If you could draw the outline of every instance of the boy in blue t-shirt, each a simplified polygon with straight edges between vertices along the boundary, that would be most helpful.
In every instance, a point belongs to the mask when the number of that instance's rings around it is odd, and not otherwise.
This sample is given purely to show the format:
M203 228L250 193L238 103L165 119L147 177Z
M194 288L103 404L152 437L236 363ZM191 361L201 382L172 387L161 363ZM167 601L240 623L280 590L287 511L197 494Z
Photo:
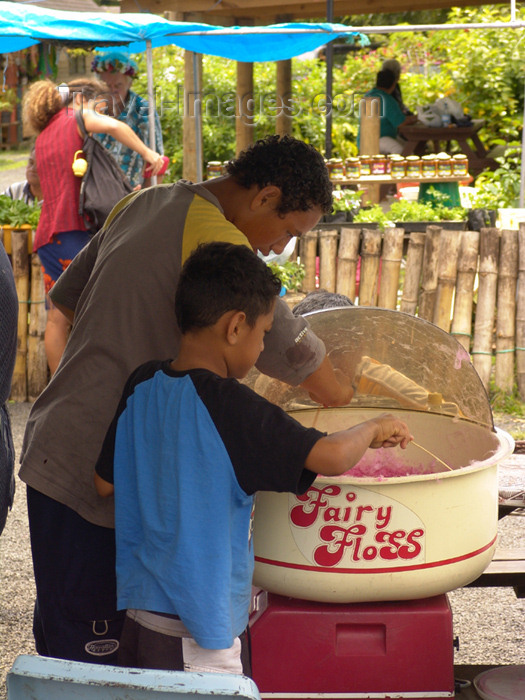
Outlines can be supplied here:
M280 282L260 259L246 246L219 242L202 245L188 258L181 273L175 301L177 321L183 335L177 360L147 362L130 376L96 466L95 483L101 496L115 494L118 607L128 610L119 649L119 663L126 666L181 670L250 673L244 631L247 627L253 565L251 526L255 491L264 490L304 494L318 475L339 475L355 465L367 449L407 444L412 438L406 424L387 414L330 435L302 426L279 408L237 381L247 375L263 348L265 334L270 330Z

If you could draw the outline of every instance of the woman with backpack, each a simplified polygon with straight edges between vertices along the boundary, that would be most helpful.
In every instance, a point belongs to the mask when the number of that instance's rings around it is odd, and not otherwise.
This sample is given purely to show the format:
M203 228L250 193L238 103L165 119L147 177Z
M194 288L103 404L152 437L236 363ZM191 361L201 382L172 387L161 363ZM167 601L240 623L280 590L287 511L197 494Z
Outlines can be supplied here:
M37 134L35 146L37 167L43 195L42 211L34 242L34 252L38 252L44 274L46 295L60 275L90 238L90 233L79 211L80 188L82 179L74 174L72 167L77 152L82 150L83 138L75 117L76 110L81 112L86 130L91 133L107 133L126 146L137 151L147 163L151 164L153 174L157 173L163 165L162 156L145 145L129 126L97 110L107 106L108 87L96 79L78 79L59 87L49 80L38 81L31 85L24 98L23 117L24 125ZM46 305L48 310L45 334L45 346L47 359L51 374L55 372L67 341L70 325L64 315L54 307L47 296Z

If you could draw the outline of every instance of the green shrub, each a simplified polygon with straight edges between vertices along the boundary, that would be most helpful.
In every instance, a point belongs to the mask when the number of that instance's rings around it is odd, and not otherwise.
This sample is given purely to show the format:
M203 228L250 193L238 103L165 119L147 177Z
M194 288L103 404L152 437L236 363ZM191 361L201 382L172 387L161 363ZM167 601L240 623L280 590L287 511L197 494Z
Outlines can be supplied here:
M15 228L19 227L25 224L29 225L33 228L36 228L40 217L41 209L40 205L29 205L21 200L14 200L6 195L0 195L0 225L9 225Z

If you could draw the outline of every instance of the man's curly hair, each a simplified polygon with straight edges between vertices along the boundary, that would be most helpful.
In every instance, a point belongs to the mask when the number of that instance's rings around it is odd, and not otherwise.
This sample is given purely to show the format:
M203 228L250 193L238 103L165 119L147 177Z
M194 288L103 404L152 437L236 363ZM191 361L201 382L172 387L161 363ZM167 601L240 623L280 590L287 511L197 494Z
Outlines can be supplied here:
M237 183L246 188L256 185L262 188L271 185L278 186L282 194L277 210L281 215L293 211L307 211L318 206L324 214L330 212L332 205L332 186L323 157L316 149L302 141L289 136L272 135L259 140L240 154L238 158L229 162L226 167L226 172L235 179Z

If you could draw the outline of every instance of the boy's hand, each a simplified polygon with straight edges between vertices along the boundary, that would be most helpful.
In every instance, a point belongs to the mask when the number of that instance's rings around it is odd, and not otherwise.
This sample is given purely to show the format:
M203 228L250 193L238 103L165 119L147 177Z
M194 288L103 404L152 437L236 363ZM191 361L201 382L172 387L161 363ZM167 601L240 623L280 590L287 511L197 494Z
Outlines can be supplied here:
M370 447L376 449L382 447L393 447L398 445L404 449L413 438L406 424L391 414L385 413L370 421L376 425L376 433L374 438L370 444Z

